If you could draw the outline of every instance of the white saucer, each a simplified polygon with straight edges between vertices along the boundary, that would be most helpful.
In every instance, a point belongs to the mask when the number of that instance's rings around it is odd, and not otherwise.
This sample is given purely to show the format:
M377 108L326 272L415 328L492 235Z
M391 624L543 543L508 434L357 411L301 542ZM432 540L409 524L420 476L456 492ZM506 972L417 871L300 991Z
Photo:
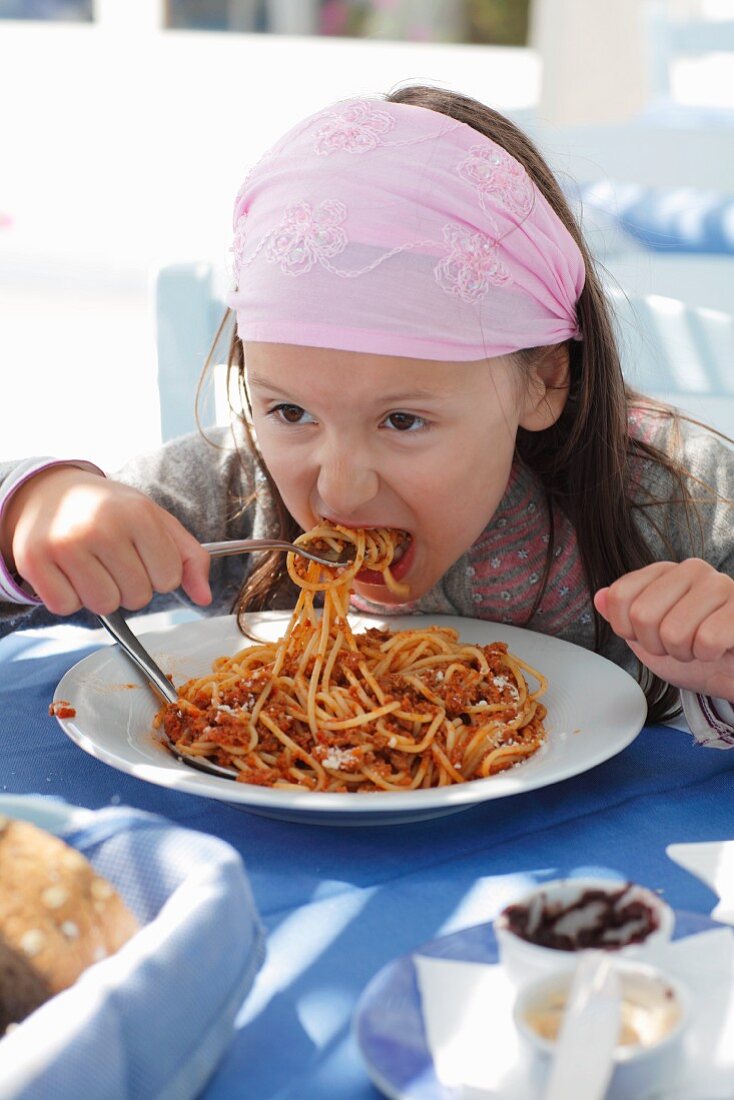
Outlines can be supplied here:
M429 942L412 953L393 960L376 975L365 989L355 1009L354 1031L367 1072L374 1085L391 1100L456 1100L456 1090L443 1085L437 1077L426 1038L420 997L415 972L414 955L485 964L497 964L497 947L491 922L474 926ZM680 939L721 926L706 916L677 909L674 939ZM666 1100L662 1095L655 1100Z

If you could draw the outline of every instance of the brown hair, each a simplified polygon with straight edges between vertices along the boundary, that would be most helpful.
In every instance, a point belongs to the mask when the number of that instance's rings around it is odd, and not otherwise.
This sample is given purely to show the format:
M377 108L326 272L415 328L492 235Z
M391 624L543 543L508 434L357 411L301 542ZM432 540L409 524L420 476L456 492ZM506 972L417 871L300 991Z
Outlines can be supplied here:
M625 384L607 302L591 256L558 182L529 138L508 119L473 99L442 89L410 85L387 95L386 100L431 109L465 123L503 147L523 166L579 246L585 261L586 279L577 307L583 341L569 341L569 393L561 415L552 426L538 433L519 429L516 444L517 453L539 478L545 490L550 518L548 553L539 592L525 625L531 625L547 587L554 547L554 518L561 509L573 523L588 588L592 592L656 560L635 518L638 510L661 502L633 500L630 485L633 459L650 459L668 472L676 488L676 500L686 507L693 505L684 470L669 456L648 443L629 437L628 420L629 405L642 403L675 420L676 413L637 394ZM283 554L269 555L251 572L234 603L242 624L245 612L272 606L273 597L288 585ZM678 712L678 691L640 667L640 679L648 701L649 718L657 722ZM229 346L228 379L235 375L244 409L246 402L243 345L233 330ZM273 479L260 461L275 503L280 537L292 539L301 531L284 506ZM594 609L596 649L602 648L612 635L608 623ZM520 365L530 366L539 361L548 349L536 348L516 353ZM259 454L248 422L244 422L255 456Z

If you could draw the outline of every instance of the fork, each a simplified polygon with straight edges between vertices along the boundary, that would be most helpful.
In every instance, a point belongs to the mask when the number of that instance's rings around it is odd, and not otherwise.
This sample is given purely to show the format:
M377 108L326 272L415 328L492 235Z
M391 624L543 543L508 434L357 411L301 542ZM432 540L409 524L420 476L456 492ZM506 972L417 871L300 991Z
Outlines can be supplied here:
M133 663L140 669L151 685L170 703L177 703L179 698L177 690L128 625L121 612L118 610L106 615L98 615L98 619ZM272 549L287 550L324 565L347 564L353 559L353 554L348 556L349 548L342 552L326 549L317 554L284 540L264 539L245 539L201 544L213 556L223 556ZM236 779L237 771L213 763L203 758L185 756L178 752L173 742L167 739L168 746L177 760L193 768L221 777Z
M354 547L348 546L339 551L326 548L317 553L285 540L273 539L241 539L216 542L202 543L203 548L213 557L233 555L243 553L257 552L272 549L282 550L295 553L309 560L325 565L350 565L354 560Z
M175 703L179 697L175 688L129 627L120 610L107 614L98 614L98 619L118 643L129 658L144 674L151 683L168 702ZM325 565L348 564L353 558L345 556L345 552L327 549L316 554L284 540L266 539L245 539L201 544L213 556L223 556L272 549L280 549L288 551Z
M168 703L178 703L179 696L174 686L133 632L119 610L106 615L98 615L98 619L129 658L140 670L153 688L159 692ZM238 774L235 770L218 765L204 758L186 756L180 753L172 741L166 737L167 746L178 761L198 770L223 778L236 779Z

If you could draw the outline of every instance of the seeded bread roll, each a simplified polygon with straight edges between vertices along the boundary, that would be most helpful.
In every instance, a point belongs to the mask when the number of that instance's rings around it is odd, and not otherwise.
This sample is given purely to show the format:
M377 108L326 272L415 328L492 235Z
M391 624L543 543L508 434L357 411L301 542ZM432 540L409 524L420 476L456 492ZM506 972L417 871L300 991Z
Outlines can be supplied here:
M0 1036L10 1023L17 1023L50 997L71 985L87 967L117 951L139 928L136 921L112 886L97 874L83 855L54 836L29 823L0 816Z

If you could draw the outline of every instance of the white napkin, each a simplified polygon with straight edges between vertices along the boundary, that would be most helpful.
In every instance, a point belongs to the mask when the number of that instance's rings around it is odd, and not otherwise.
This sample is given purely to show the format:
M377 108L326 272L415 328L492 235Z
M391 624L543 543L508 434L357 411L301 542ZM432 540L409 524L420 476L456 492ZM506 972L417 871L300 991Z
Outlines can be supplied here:
M521 1057L520 1039L513 1022L512 1011L516 990L501 966L460 962L417 955L414 959L428 1045L438 1079L443 1085L457 1090L457 1096L473 1095L511 1100L533 1100L529 1081Z
M666 853L674 861L696 876L713 889L720 899L711 914L712 918L722 922L734 924L734 840L718 842L683 843L667 845Z
M515 990L500 965L486 965L414 956L428 1045L439 1081L463 1100L538 1100L538 1081L532 1079L531 1060L525 1057L511 1017ZM685 1064L676 1085L660 1095L659 1100L729 1100L734 1096L734 932L730 929L713 929L658 948L645 958L686 985L691 994L690 1022L685 1039Z

